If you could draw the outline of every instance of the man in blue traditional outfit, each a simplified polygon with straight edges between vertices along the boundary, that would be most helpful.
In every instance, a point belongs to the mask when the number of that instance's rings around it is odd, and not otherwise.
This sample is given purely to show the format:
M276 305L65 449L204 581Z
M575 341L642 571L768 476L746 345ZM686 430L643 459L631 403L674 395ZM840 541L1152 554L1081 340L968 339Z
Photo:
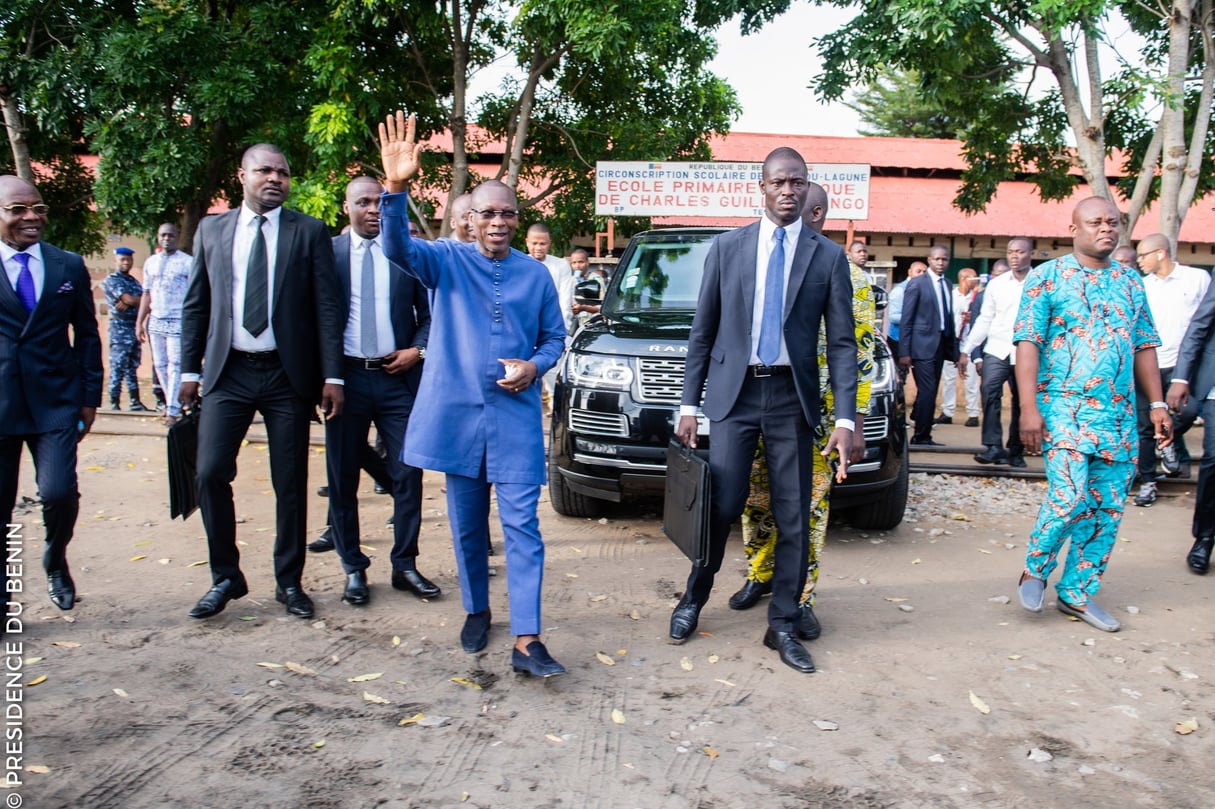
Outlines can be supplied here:
M415 120L399 112L379 128L387 191L380 206L384 253L433 291L431 325L426 362L402 457L408 465L445 472L448 505L466 619L460 638L465 652L477 653L487 646L491 620L487 547L491 487L495 491L505 542L512 634L516 636L512 662L515 671L543 677L565 673L539 639L544 549L537 512L540 489L546 479L539 378L559 360L565 344L564 320L554 285L545 266L510 246L518 223L518 201L513 190L501 182L485 182L472 193L473 244L409 238L406 186L417 171L421 145L415 142Z

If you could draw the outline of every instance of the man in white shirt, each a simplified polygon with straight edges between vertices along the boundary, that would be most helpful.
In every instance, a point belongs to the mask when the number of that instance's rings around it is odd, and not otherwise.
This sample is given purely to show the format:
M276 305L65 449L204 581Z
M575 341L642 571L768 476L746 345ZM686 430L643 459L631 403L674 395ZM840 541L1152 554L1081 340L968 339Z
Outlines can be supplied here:
M526 239L527 252L530 256L546 266L555 285L567 335L571 334L578 326L573 310L576 282L572 269L568 260L549 254L552 243L551 230L542 223L535 223L528 228ZM551 398L555 383L557 371L557 365L543 376L542 400L546 411L551 407Z
M1161 343L1157 350L1163 389L1168 390L1177 361L1180 346L1196 310L1210 285L1210 276L1203 270L1175 263L1171 243L1165 235L1157 233L1145 237L1137 244L1136 253L1139 267L1144 273L1143 284ZM1154 432L1150 419L1150 402L1136 386L1136 401L1139 432L1139 450L1138 471L1141 478L1141 487L1133 502L1139 507L1149 507L1156 501L1158 476ZM1174 445L1180 467L1178 474L1189 478L1191 458L1182 437L1192 424L1197 414L1193 407L1174 415Z
M1016 468L1026 468L1020 434L1020 405L1014 368L1016 353L1012 338L1025 280L1031 268L1032 241L1024 237L1016 237L1007 242L1006 255L1009 271L993 278L986 288L980 313L964 341L961 352L964 357L985 342L982 363L982 394L983 406L982 435L985 451L974 456L975 460L984 464L1007 464ZM1007 381L1013 403L1006 451L1004 447L1001 419L1003 387Z
M972 268L959 269L957 286L953 290L953 313L956 331L960 341L964 339L969 330L969 313L970 305L978 291L978 273ZM958 377L957 366L954 362L946 361L942 369L941 395L942 399L941 408L942 414L934 423L941 424L952 424L957 404L957 387ZM979 406L980 396L978 375L972 373L966 375L963 381L967 418L965 427L979 427Z

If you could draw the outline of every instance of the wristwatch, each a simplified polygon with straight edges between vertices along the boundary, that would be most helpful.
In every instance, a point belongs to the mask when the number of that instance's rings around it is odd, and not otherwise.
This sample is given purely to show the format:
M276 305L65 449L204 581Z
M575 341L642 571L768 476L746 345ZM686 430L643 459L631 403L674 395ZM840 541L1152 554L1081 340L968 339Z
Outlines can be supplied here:
M415 346L416 350L417 350L419 355L419 359L425 360L426 356L426 351L425 347L419 346Z
M1164 409L1166 410L1170 408L1166 402L1159 401L1151 402L1149 408L1153 410L1156 409Z

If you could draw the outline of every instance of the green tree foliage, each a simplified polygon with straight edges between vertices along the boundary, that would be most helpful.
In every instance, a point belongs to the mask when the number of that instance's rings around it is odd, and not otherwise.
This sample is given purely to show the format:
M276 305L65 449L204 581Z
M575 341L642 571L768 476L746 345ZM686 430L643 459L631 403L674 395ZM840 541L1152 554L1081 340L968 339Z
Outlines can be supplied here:
M853 92L847 106L857 112L862 124L860 135L871 136L954 139L964 127L964 120L959 118L956 113L936 102L924 85L920 72L914 69L891 69L882 72L876 80L861 91Z
M84 151L83 126L93 88L99 80L94 57L94 3L65 0L11 0L0 9L0 104L7 135L7 148L0 152L0 173L16 174L36 184L51 209L46 240L70 250L88 254L100 250L104 243L103 221L92 208L92 177L79 156ZM122 13L124 4L116 3L114 13Z

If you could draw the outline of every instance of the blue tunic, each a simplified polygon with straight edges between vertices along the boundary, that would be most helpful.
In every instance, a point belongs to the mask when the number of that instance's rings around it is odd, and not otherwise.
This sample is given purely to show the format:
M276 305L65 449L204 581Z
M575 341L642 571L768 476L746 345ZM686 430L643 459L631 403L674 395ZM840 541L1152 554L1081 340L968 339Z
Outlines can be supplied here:
M382 195L381 230L386 257L402 266L432 291L431 328L421 383L404 444L403 459L409 465L477 478L484 462L486 477L490 483L544 484L546 471L539 378L557 363L565 346L565 327L557 295L547 267L514 248L505 259L491 259L481 254L475 245L450 241L429 242L408 237L407 193ZM506 375L500 359L528 359L537 366L537 378L527 391L515 394L495 384Z

